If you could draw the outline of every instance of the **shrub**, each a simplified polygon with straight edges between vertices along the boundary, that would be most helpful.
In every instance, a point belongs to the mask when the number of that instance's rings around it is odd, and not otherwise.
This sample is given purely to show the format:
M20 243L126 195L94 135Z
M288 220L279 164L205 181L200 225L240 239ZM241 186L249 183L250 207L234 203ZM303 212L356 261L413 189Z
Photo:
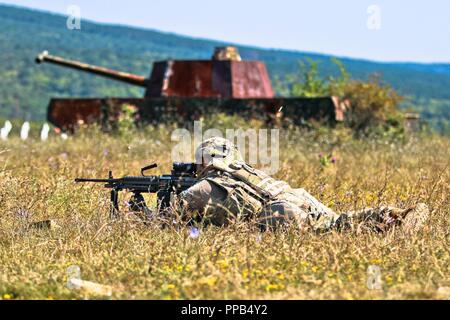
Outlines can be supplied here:
M398 108L399 104L403 99L396 91L389 86L381 84L378 78L373 77L368 82L353 80L348 82L341 88L343 91L343 98L350 100L350 106L346 112L345 117L345 124L359 133L369 131L374 128L378 129L383 128L388 131L392 128L396 128L402 131L402 115Z
M403 99L392 87L381 83L379 77L375 76L370 77L368 81L356 80L352 80L343 63L337 59L331 59L339 69L339 77L330 76L324 79L320 75L318 71L318 63L311 60L304 62L300 62L300 75L290 75L286 76L284 87L281 81L276 82L277 87L283 92L287 92L292 96L304 97L337 96L349 102L349 106L346 112L345 119L345 125L352 129L355 133L360 134L381 133L385 135L404 133L402 115L398 108Z

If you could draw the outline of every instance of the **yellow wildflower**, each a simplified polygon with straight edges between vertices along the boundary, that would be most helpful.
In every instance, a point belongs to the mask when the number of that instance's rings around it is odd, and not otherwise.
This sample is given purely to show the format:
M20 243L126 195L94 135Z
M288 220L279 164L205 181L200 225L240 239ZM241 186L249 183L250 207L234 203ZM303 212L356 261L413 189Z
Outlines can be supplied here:
M382 260L380 259L376 259L369 261L373 264L381 264L382 262Z
M265 288L266 291L270 291L279 290L284 288L284 285L278 284L268 284Z
M229 265L227 260L218 260L217 263L222 269L224 269L228 268Z
M172 272L172 268L168 266L163 266L162 270L163 268L163 271L168 272Z
M266 289L266 291L276 290L278 287L278 285L274 284L270 284L268 285L267 285L265 289Z
M277 273L277 270L273 269L275 268L269 267L265 272L269 274L273 274Z
M210 276L208 277L204 277L199 280L199 284L210 286L214 286L216 283L218 278Z

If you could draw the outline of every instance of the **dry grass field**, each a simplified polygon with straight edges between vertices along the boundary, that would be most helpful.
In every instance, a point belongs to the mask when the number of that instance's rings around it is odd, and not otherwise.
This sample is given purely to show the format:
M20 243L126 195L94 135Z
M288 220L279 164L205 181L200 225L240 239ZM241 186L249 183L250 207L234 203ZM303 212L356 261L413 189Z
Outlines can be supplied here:
M450 138L437 136L413 137L399 141L355 139L344 131L316 132L280 132L280 169L275 176L307 190L338 212L359 208L388 204L403 207L420 202L428 203L432 213L427 225L416 234L408 236L399 229L383 234L362 232L357 229L347 233L332 232L318 235L291 228L283 231L261 233L250 225L242 223L223 228L199 226L199 237L191 237L188 228L162 228L157 225L146 226L134 219L108 220L109 192L100 185L74 184L74 177L105 177L111 168L116 176L138 174L141 167L153 162L158 162L157 174L170 172L171 154L170 128L158 128L119 136L103 134L95 130L81 132L64 141L56 137L44 142L33 139L24 142L15 137L0 143L0 294L2 299L69 299L92 298L139 299L448 299L450 287L449 231L450 159ZM73 265L80 266L82 279L112 286L113 292L109 298L67 288L67 268ZM366 284L370 264L381 267L382 290L369 290ZM30 228L30 223L53 218L58 225L49 229ZM319 153L334 155L336 163L329 163L319 160Z

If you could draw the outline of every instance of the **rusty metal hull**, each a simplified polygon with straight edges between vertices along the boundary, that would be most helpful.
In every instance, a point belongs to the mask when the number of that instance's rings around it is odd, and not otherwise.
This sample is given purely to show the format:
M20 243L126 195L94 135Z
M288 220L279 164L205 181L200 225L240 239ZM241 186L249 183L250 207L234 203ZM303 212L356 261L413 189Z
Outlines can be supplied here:
M182 126L192 121L197 120L206 115L213 115L218 113L233 114L249 119L255 118L271 123L291 123L295 125L302 125L307 121L313 120L321 123L334 124L343 120L344 105L335 97L325 97L321 98L279 98L239 99L207 98L130 98L78 99L64 98L51 100L48 109L48 121L64 130L73 131L81 124L87 124L98 123L104 126L109 126L117 121L120 116L123 104L137 107L136 118L139 122L148 124L169 123L177 123ZM282 113L278 112L282 106Z
M101 123L107 120L108 118L117 119L120 114L120 107L124 104L137 105L141 104L144 99L140 98L114 98L110 99L86 98L52 98L48 106L47 117L48 121L57 127L67 131L73 131L81 124L86 124Z

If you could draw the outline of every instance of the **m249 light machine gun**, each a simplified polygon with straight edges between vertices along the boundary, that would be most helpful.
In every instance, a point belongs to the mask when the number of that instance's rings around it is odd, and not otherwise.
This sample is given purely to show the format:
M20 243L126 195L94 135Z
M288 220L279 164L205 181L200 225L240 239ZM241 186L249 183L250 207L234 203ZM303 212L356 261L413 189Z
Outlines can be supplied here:
M119 192L124 190L133 193L132 199L128 202L131 210L136 211L141 211L148 215L152 213L144 201L143 193L156 193L157 197L158 209L163 210L169 206L171 194L178 194L194 185L198 181L197 176L195 163L186 163L174 162L171 174L145 176L145 172L157 167L156 163L141 169L141 176L125 176L121 178L114 178L110 170L108 179L98 179L76 178L74 182L81 183L86 182L101 183L105 183L105 187L111 189L111 205L110 216L112 219L118 217L119 213Z

